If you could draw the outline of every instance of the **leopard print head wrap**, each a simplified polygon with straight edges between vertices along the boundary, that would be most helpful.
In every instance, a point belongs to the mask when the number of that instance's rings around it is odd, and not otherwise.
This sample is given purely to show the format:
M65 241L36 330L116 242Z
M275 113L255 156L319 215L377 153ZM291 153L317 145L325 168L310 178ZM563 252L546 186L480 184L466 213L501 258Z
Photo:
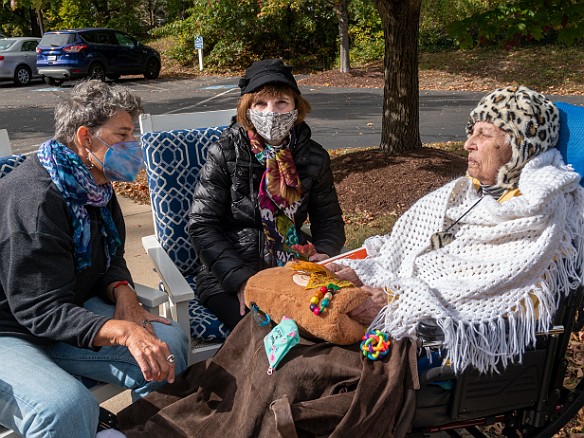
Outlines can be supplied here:
M543 95L523 86L513 86L497 89L482 98L477 107L472 110L466 127L467 135L471 135L475 123L481 121L492 123L509 134L511 139L512 157L509 162L502 166L499 171L497 181L499 187L510 189L516 187L523 167L532 157L556 145L559 137L559 112L555 105Z

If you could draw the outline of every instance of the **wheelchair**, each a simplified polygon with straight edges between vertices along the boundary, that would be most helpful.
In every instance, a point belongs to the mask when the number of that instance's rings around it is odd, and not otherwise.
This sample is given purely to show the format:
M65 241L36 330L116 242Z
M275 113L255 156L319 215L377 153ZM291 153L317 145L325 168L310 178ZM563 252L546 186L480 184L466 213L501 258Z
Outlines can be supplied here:
M575 417L584 404L584 377L574 386L569 384L568 367L569 359L566 354L572 333L582 330L584 323L584 310L583 306L584 286L581 285L563 300L556 315L553 328L546 334L538 334L535 346L524 353L521 363L513 363L494 374L481 374L473 369L468 369L456 377L449 366L440 366L424 371L420 376L420 389L416 395L416 408L409 438L456 436L490 437L486 426L495 424L502 429L496 436L532 438L550 438ZM441 334L439 328L431 321L423 321L418 326L419 343L422 348L439 348L441 344ZM451 389L444 389L435 382L449 382Z

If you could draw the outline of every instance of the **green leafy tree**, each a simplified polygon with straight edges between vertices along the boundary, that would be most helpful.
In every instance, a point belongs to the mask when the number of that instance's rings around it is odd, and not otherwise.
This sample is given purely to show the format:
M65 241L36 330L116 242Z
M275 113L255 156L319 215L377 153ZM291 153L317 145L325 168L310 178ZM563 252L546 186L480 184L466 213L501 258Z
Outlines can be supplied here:
M42 0L3 0L2 7L0 14L0 28L9 35L16 36L41 36L44 31L43 26L41 9L42 5Z
M33 10L38 14L35 18L42 24L41 31L66 28L105 26L122 30L135 35L143 35L148 25L143 19L143 5L141 0L53 0L49 1L35 0L10 0L9 5L13 11ZM8 4L8 0L4 0L4 4Z
M351 42L351 60L362 63L376 61L383 59L384 51L384 38L383 27L380 14L376 7L375 0L352 0L350 6L350 10L349 14L351 18L349 29L349 34Z
M324 11L329 8L335 13L338 25L338 39L340 71L347 73L350 69L350 51L349 28L349 8L352 0L322 0L318 1L310 0L260 0L262 13L266 13L270 15L277 14L279 10L289 7L301 12L304 10L312 12L316 5Z
M584 3L580 0L520 0L499 4L495 7L484 12L474 14L467 18L452 23L449 27L449 31L456 39L461 48L471 48L477 45L500 45L509 48L531 41L556 42L570 45L584 37Z
M454 38L448 33L448 26L452 23L474 15L479 14L494 8L508 1L509 0L440 0L436 1L423 1L421 6L420 29L420 50L433 50L450 49L455 47L455 43Z
M192 8L187 11L188 17L168 24L155 31L155 36L172 35L177 37L182 55L178 53L171 54L176 58L186 61L193 58L193 35L203 35L208 62L216 66L245 67L255 60L270 57L279 57L299 65L308 65L322 68L330 66L335 52L335 28L334 11L320 0L304 0L300 1L280 0L261 1L255 0L223 0L219 1L195 0Z

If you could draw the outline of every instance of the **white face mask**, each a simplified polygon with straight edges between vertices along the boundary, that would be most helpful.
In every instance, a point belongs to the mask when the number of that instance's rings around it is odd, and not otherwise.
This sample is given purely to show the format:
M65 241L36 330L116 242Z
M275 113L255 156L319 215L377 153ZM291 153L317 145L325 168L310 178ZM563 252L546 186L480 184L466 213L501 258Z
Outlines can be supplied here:
M284 139L288 136L297 118L298 112L296 109L285 113L265 112L257 111L259 110L248 109L248 117L258 133L269 145L277 146L281 144Z

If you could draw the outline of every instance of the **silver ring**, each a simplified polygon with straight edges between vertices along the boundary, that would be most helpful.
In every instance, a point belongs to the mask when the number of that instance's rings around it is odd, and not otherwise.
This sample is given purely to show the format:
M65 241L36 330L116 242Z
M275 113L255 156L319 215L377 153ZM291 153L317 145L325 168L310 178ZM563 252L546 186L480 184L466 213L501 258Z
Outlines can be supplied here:
M173 364L175 361L175 356L173 354L169 354L171 355L168 355L166 359L169 364Z
M151 321L146 319L142 320L141 324L143 328L147 328L151 323Z

